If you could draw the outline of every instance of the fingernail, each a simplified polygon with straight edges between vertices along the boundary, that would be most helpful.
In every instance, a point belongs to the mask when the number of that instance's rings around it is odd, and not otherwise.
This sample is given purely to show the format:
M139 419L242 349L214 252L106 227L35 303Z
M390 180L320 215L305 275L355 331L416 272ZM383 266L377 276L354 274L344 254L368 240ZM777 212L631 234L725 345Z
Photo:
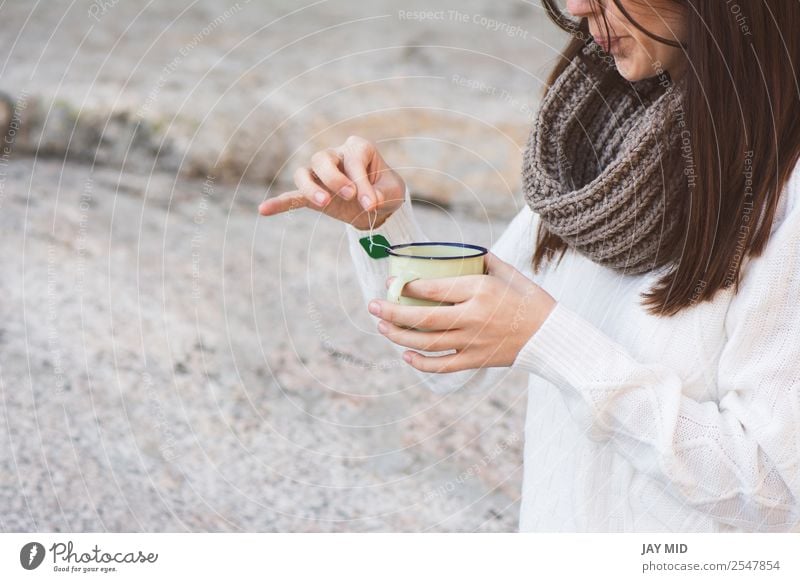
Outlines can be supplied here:
M319 191L315 193L314 197L316 202L320 204L324 204L327 200L327 196L324 192Z
M365 195L360 198L360 202L362 206L365 210L368 210L371 205L371 201L369 197Z
M403 358L405 362L410 363L412 358L410 353L406 352L403 354Z
M352 186L345 186L341 191L342 196L347 200L351 200L355 194L355 191Z
M380 315L380 306L378 302L374 301L373 301L369 303L368 308L369 312L374 315Z
M386 321L381 320L378 324L378 330L382 333L386 333L388 330L388 325L384 322Z

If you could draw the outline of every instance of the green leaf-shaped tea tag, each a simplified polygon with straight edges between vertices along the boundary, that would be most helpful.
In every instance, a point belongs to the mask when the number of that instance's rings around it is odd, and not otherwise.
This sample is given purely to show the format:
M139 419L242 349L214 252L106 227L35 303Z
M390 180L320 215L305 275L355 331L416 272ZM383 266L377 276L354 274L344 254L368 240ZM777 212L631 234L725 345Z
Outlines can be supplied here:
M390 245L388 240L382 235L376 234L377 235L368 236L358 239L360 243L370 257L374 259L387 258Z

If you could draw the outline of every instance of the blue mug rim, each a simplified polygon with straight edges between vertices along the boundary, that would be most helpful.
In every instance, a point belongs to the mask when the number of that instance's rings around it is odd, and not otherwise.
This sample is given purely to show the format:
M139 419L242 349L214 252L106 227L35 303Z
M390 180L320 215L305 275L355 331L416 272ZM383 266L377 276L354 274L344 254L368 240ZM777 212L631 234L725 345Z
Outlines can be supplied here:
M487 248L477 245L466 243L460 243L436 241L431 241L427 242L421 242L407 243L392 245L386 250L389 255L406 258L439 260L464 259L479 257L485 255L489 252ZM429 245L450 246L476 250L481 252L474 254L463 256L442 257L424 256L414 256L404 255L393 252L393 250L403 248L415 246L431 246Z

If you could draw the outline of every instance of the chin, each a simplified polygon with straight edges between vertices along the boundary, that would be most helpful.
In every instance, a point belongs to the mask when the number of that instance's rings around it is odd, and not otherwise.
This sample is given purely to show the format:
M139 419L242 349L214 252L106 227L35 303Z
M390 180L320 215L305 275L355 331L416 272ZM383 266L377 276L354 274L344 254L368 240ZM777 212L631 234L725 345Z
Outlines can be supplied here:
M620 75L627 80L632 82L642 80L651 77L656 76L656 72L651 64L640 63L635 59L629 57L619 56L615 56L615 64Z

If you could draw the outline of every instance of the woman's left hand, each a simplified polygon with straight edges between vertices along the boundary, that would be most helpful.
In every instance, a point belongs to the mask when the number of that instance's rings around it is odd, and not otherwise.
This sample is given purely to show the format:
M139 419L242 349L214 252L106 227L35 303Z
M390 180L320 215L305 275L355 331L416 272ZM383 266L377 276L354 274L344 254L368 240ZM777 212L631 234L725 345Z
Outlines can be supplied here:
M486 257L487 274L414 280L404 286L402 295L421 299L450 302L453 306L414 306L400 305L381 299L370 301L369 311L381 319L378 325L379 331L396 344L414 349L404 352L404 360L421 371L443 373L475 368L511 366L522 348L542 324L555 306L556 302L550 295L512 266L489 252ZM439 356L426 356L413 350L445 351L455 349L457 353ZM429 331L406 330L398 325L422 328Z

